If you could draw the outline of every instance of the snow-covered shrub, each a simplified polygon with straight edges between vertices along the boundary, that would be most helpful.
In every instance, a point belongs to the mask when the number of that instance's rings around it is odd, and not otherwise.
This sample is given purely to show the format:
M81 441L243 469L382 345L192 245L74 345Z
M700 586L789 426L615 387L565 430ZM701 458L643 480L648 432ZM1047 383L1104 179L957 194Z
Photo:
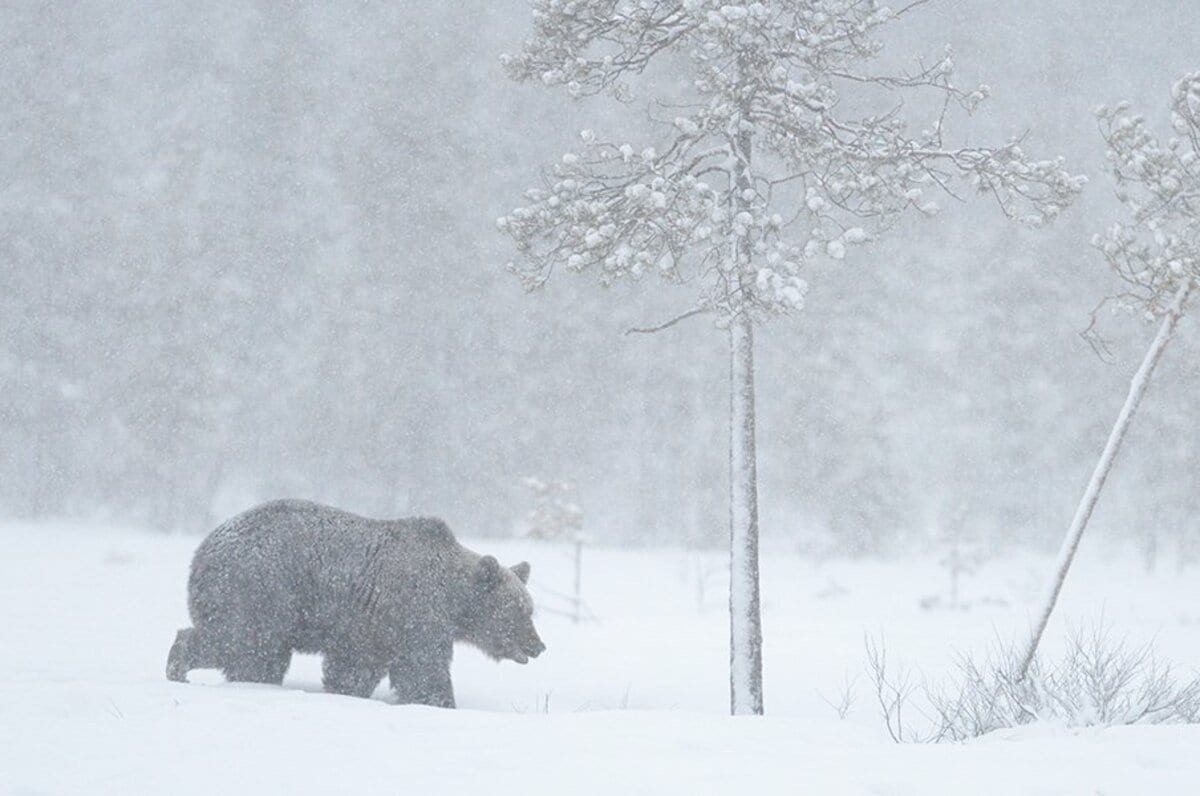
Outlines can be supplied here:
M526 519L526 537L541 540L576 541L580 539L583 523L583 510L570 498L575 486L566 480L546 480L536 477L526 477L522 482L532 492L534 504Z
M1181 676L1171 665L1158 659L1149 645L1134 647L1114 637L1101 625L1088 630L1076 630L1069 636L1065 650L1052 661L1038 655L1024 678L1018 676L1021 655L1015 647L996 647L981 660L966 654L957 657L954 675L946 682L931 684L919 681L912 672L899 667L890 668L883 645L867 641L868 665L880 709L890 735L898 742L964 741L998 730L1042 722L1078 727L1200 722L1200 675Z
M940 526L935 542L943 551L937 562L947 577L948 587L945 595L938 594L926 596L920 602L922 609L947 608L955 610L970 608L970 603L961 598L961 587L963 579L974 575L983 563L985 556L981 538L976 528L970 525L965 505L960 501L956 501L941 512Z
M534 506L526 520L526 537L539 540L570 543L573 560L573 588L570 594L555 591L544 586L540 587L541 595L552 603L543 606L543 610L568 616L577 623L586 618L595 619L594 615L582 600L582 563L583 549L588 540L583 531L583 510L570 498L575 488L571 482L563 480L545 480L535 477L526 477L523 483L533 492Z

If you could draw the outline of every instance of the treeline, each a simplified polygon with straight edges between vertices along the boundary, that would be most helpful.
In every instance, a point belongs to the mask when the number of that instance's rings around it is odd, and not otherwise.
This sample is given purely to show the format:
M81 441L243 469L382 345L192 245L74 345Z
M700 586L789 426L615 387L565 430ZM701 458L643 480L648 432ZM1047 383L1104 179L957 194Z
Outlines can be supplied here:
M725 364L721 334L696 318L655 336L624 336L623 330L668 319L682 306L629 288L595 291L587 280L555 280L553 296L524 295L502 266L510 254L492 226L544 162L572 146L579 128L608 126L631 135L661 113L636 101L621 115L506 83L495 60L528 29L528 5L511 0L467 5L247 3L204 9L183 2L117 9L93 3L5 11L0 211L0 515L106 517L168 529L198 530L258 499L308 496L372 514L439 513L465 533L510 533L533 504L521 476L573 479L589 530L603 540L706 544L724 535ZM1111 218L1089 108L1100 101L1162 94L1172 77L1195 65L1137 58L1140 46L1087 16L1054 14L1030 0L996 9L982 0L923 15L887 57L957 47L964 77L992 84L1004 133L1031 129L1042 151L1062 151L1095 180L1081 206L1050 231L1020 232L978 202L946 209L941 225L912 225L893 248L868 248L839 266L814 267L805 315L767 328L760 359L763 526L767 540L820 550L885 551L933 541L965 527L985 546L1053 541L1060 535L1148 331L1134 317L1101 318L1112 345L1108 364L1079 336L1097 302L1116 288L1086 241ZM1183 544L1197 531L1196 332L1188 325L1157 380L1097 523L1114 533ZM1163 4L1138 30L1143 44L1195 40L1200 24ZM997 41L997 27L1027 45L1019 59ZM1112 77L1100 61L1135 65Z

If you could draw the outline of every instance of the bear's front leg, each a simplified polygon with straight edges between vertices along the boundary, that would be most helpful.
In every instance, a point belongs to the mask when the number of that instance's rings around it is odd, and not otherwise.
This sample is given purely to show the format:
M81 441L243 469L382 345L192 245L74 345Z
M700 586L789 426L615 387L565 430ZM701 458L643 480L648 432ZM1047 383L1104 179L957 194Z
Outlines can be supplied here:
M450 664L452 656L452 642L448 641L431 644L427 641L410 645L389 665L389 676L390 684L400 704L419 704L445 708L455 708L455 703L450 675Z
M382 669L362 660L360 656L340 651L325 654L323 665L323 684L326 691L332 693L367 698L371 696L383 675Z

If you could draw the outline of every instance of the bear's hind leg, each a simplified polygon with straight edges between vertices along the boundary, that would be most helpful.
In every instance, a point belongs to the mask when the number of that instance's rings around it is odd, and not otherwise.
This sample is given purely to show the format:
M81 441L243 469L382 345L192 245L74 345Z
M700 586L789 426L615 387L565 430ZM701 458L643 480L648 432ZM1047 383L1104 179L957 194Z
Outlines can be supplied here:
M194 628L185 628L178 631L174 642L169 652L166 668L166 675L168 680L178 682L186 682L188 672L192 669L190 651L190 641L194 633Z
M323 664L323 684L326 691L331 693L366 698L370 697L385 674L382 667L373 667L369 664L365 664L351 656L337 653L326 653Z
M245 682L280 685L290 665L292 653L290 646L277 642L268 642L232 651L222 665L225 676L231 682Z
M185 628L178 631L168 656L166 675L169 681L186 682L188 673L194 669L219 667L221 663L215 652L215 648L208 635L198 628Z

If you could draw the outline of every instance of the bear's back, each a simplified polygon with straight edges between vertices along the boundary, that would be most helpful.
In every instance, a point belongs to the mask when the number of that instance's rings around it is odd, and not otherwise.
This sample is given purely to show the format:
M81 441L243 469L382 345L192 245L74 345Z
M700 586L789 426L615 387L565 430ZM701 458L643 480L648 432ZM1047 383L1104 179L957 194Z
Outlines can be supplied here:
M300 584L316 580L315 587L330 578L353 581L357 573L371 567L373 560L381 557L401 562L400 569L418 570L455 555L462 549L444 521L429 516L380 521L306 500L285 499L271 501L243 512L220 525L201 543L193 559L193 581L209 570L240 571L251 577L268 577L284 588L288 579ZM401 575L396 563L391 564L392 575Z
M446 588L469 558L443 521L421 517L392 520L376 520L304 500L275 500L239 514L215 529L196 551L189 580L189 607L195 622L204 623L234 615L270 615L296 639L296 648L317 649L326 637L363 619L362 605L386 607L390 611L437 610L450 593Z

